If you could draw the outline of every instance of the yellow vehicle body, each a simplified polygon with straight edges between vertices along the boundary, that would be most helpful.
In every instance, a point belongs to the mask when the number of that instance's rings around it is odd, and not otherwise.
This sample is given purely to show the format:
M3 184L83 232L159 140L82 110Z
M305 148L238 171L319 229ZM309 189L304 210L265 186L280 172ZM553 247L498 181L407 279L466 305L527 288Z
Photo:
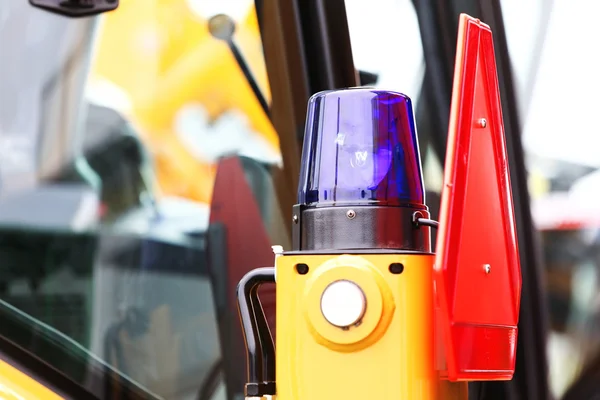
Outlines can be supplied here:
M63 400L63 398L31 377L4 361L0 359L0 399L5 400Z
M440 378L436 369L434 346L433 255L397 254L373 254L356 255L285 255L277 257L276 266L277 296L276 375L278 400L384 399L433 400L464 400L468 398L467 382L451 383ZM366 311L360 324L346 329L339 328L329 323L321 313L320 300L326 287L337 280L350 280L362 288L366 299ZM405 269L399 274L392 274L388 267L393 263L402 263ZM298 263L310 266L308 273L301 275L295 270Z
M175 120L179 111L188 106L200 105L207 113L210 119L215 119L224 112L234 110L246 116L250 127L278 151L279 147L278 136L260 105L226 43L212 37L208 29L207 20L193 13L185 0L129 0L121 3L118 12L104 14L90 84L108 83L124 92L131 103L130 118L139 131L154 160L160 192L166 195L178 196L205 203L210 202L216 169L213 161L198 159L178 137L175 131ZM270 94L256 13L252 7L236 29L235 39L266 98L270 102Z

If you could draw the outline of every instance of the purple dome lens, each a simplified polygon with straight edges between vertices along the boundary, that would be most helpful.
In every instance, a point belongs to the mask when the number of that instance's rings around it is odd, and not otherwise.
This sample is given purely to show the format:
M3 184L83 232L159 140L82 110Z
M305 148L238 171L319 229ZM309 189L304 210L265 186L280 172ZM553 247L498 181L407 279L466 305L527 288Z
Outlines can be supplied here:
M317 93L309 99L298 196L298 203L310 206L328 206L353 204L376 205L424 205L424 193L421 166L412 106L410 98L399 93L363 88L354 88Z

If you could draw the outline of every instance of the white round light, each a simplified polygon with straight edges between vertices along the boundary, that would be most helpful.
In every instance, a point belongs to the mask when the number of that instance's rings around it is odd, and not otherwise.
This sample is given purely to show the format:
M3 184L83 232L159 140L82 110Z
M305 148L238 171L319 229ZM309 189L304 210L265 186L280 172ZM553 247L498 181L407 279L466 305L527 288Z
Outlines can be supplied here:
M321 311L326 320L333 325L339 327L349 327L359 322L362 318L366 309L366 299L364 294L360 287L351 281L341 280L332 283L323 292L321 299Z

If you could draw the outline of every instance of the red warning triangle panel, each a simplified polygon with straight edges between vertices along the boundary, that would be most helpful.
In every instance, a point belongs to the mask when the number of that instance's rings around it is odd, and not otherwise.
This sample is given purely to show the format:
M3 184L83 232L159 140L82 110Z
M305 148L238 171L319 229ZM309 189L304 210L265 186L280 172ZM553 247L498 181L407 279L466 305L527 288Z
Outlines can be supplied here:
M444 371L449 380L505 380L513 377L515 363L517 326L519 314L521 279L514 213L492 34L490 28L478 20L463 14L460 20L452 104L435 264L436 309L440 342L444 344L438 350L445 361Z

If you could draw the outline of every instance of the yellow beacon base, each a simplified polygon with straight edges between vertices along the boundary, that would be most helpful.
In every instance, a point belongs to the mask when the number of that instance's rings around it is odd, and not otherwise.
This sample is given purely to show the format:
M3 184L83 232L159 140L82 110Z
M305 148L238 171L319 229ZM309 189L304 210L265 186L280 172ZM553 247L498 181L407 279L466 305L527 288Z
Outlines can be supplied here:
M433 254L368 253L353 255L309 255L299 252L276 257L277 306L276 365L277 400L357 400L361 399L418 400L449 399L464 400L468 398L467 382L453 383L440 379L435 367L433 316Z

